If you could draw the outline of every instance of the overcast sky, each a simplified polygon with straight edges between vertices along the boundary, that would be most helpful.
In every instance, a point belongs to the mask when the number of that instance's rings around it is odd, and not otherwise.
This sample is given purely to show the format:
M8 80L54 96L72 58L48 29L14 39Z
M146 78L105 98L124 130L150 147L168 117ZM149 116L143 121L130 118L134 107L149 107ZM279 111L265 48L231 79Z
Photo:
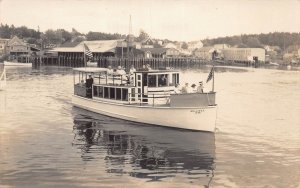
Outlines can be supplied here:
M277 31L292 32L300 32L300 0L196 0L90 0L0 0L0 17L1 23L18 26L24 25L30 28L37 29L39 25L41 31L62 28L70 31L74 28L81 32L86 33L89 31L93 31L128 34L129 30L129 15L132 14L132 26L133 34L138 35L140 29L144 29L148 33L154 38L189 41L222 36L226 36L255 33L265 33Z

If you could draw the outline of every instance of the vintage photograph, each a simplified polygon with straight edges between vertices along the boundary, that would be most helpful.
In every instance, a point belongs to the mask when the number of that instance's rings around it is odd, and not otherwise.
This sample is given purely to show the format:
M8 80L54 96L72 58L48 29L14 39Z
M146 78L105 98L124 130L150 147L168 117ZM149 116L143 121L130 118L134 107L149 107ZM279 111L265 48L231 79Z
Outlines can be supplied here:
M300 0L81 0L0 0L0 188L138 188L300 188Z

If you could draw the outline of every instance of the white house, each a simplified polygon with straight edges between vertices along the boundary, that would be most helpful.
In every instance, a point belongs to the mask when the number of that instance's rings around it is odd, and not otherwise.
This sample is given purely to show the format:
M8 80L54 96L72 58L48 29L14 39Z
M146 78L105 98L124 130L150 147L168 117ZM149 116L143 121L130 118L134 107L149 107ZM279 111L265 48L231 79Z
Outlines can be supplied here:
M259 61L265 61L265 49L261 48L227 48L229 49L224 49L223 52L224 60L237 61L252 61L254 57L257 57Z
M213 54L215 50L215 48L211 47L203 47L198 49L197 49L193 52L194 56L204 60L212 60L213 58Z
M203 43L200 41L190 41L192 42L188 42L188 48L189 50L193 50L198 49L203 47Z

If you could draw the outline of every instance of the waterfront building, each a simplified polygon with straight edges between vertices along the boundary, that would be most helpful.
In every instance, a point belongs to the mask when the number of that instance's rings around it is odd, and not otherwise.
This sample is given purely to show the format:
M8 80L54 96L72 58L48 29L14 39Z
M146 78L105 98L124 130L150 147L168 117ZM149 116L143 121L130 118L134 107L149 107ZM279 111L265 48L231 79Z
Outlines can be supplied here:
M244 62L253 61L255 57L258 61L265 62L265 49L261 48L229 48L223 50L224 60L231 61L240 61Z
M144 58L162 58L173 57L177 57L181 54L180 53L177 49L173 48L141 48L143 49L139 49L144 52Z
M213 60L214 55L216 51L215 48L211 47L203 47L198 49L197 49L193 51L193 54L194 56L203 60L209 60L207 61Z
M154 48L154 41L149 37L145 39L141 42L141 48Z
M7 45L6 52L9 56L9 60L13 60L25 59L26 62L29 62L29 60L32 55L36 55L37 52L41 50L34 45L32 45L25 42L16 36L13 37L13 38L8 41ZM21 60L23 61L25 60Z
M188 50L192 51L196 49L202 48L203 47L203 43L200 41L190 41L192 42L188 42L187 46L188 44Z
M81 59L83 62L84 56L83 57L84 52L84 43L89 49L93 55L93 60L97 60L101 57L114 57L115 55L116 48L119 43L122 40L99 40L95 41L85 41L78 43L67 43L63 45L60 47L54 48L51 50L49 50L50 53L53 52L57 53L58 57L58 59Z

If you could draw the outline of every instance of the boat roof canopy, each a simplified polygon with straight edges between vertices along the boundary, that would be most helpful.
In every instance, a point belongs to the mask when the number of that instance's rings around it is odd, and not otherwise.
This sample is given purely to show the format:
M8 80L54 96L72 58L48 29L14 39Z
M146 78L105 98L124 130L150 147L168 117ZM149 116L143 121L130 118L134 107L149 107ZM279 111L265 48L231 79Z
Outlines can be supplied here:
M96 73L107 72L108 69L106 68L102 68L88 67L81 67L79 68L73 68L74 71L82 72L91 73Z
M177 73L180 71L176 70L172 70L170 69L164 70L160 69L158 70L137 70L136 73Z

